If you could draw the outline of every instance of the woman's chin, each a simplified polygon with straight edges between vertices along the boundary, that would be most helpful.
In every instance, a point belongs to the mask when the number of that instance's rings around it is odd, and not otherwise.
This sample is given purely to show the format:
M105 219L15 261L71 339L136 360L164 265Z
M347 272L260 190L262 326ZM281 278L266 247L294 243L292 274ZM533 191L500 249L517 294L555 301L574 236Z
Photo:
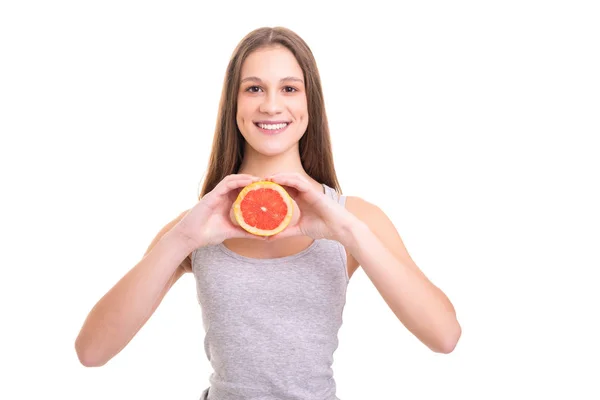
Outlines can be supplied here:
M255 146L257 147L252 146L254 150L258 153L263 156L270 157L275 157L285 153L285 152L289 150L290 146L269 146L262 145L258 146Z

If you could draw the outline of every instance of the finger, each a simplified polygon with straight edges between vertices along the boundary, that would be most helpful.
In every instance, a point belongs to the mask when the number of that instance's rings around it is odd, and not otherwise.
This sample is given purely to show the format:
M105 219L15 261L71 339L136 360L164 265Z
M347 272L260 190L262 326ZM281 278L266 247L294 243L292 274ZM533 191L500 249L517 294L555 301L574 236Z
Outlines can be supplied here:
M226 183L232 181L244 180L246 179L259 180L262 178L249 174L231 174L222 179L221 183Z
M250 174L230 174L224 178L224 180L227 179L248 178L259 178L255 176Z
M234 226L238 227L240 226L235 217L234 208L232 207L234 206L230 207L229 217L231 222Z
M301 212L297 202L293 199L292 200L293 207L292 218L289 223L289 227L291 227L296 226L302 215L302 212Z
M260 178L248 175L249 176L234 176L230 178L229 177L220 182L215 189L215 195L222 196L232 191L232 190L242 188L256 181L260 180Z
M282 173L269 176L267 180L283 185L289 186L301 192L306 192L311 191L312 188L309 182L303 177L295 173Z
M299 192L296 188L286 185L280 185L284 187L284 188L292 198L294 198L298 197L299 193Z
M244 187L256 181L260 180L260 178L250 176L236 177L228 176L220 182L208 193L201 198L210 208L214 208L225 202L232 203L242 189ZM237 189L237 193L233 191Z
M228 202L228 204L233 204L238 197L240 192L244 189L245 186L244 186L231 190L226 194Z
M303 201L310 205L316 204L323 197L323 193L314 189L312 185L303 177L297 174L287 173L278 174L268 177L267 179L278 184L291 187L297 194L291 196L300 198L301 197Z

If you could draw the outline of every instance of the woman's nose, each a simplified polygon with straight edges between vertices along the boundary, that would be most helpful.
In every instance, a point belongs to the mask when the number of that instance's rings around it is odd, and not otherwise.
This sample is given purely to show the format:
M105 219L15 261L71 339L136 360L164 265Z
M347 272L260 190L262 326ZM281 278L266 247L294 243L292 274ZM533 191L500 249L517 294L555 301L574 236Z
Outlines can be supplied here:
M264 101L262 102L260 107L260 111L265 113L274 114L278 113L282 111L282 107L281 100L277 94L271 93L264 97Z

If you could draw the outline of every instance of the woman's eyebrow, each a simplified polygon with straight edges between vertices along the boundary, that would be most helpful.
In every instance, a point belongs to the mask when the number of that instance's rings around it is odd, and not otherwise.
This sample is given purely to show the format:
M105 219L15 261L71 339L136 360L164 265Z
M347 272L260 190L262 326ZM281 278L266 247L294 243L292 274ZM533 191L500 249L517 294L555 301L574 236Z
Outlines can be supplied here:
M299 82L303 84L304 84L303 80L299 78L293 76L290 76L280 79L280 82L291 81ZM250 76L250 77L243 78L240 83L243 83L247 81L252 81L261 82L263 81L259 78L254 76Z

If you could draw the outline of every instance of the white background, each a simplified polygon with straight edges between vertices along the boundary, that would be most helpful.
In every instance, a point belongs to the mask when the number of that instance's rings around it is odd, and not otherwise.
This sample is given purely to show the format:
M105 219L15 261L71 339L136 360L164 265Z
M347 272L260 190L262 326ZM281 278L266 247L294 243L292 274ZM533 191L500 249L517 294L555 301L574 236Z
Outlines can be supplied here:
M590 1L414 2L392 5L371 1L354 6L318 3L253 2L206 4L200 2L81 1L14 1L0 5L0 64L1 284L0 399L198 399L212 372L203 352L204 333L192 275L185 275L168 294L155 314L122 352L100 369L79 365L73 344L86 315L101 296L138 262L159 228L194 204L208 158L225 67L237 42L256 27L282 25L297 31L313 49L322 77L337 169L344 193L363 197L381 207L394 222L416 264L452 299L464 332L457 348L450 355L434 354L404 329L361 269L351 279L334 369L340 399L541 399L551 395L564 399L599 399L599 348L597 271L600 266L599 158L600 110L600 15Z

